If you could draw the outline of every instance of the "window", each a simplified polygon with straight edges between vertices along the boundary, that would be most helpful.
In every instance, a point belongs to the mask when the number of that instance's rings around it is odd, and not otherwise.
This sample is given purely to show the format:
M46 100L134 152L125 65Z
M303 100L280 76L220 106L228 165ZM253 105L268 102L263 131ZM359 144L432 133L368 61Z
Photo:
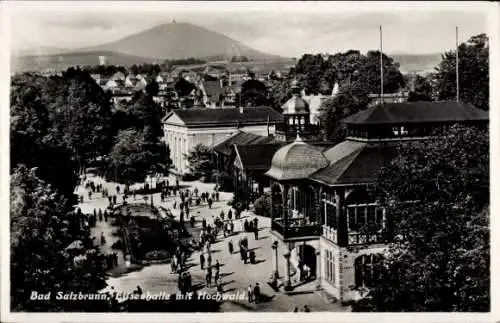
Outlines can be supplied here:
M355 259L355 283L356 287L373 287L375 281L379 279L379 275L378 268L382 260L382 256L377 254L372 254L368 255L363 255Z
M333 254L334 253L328 250L325 250L325 255L324 259L325 263L325 280L333 284L335 283L335 259Z
M357 231L363 226L369 223L378 225L382 225L383 221L383 208L377 206L373 204L367 204L355 206L353 205L347 207L348 225L349 231Z
M334 205L327 202L323 202L325 203L326 217L326 226L327 226L335 230L337 230L337 221L336 208Z

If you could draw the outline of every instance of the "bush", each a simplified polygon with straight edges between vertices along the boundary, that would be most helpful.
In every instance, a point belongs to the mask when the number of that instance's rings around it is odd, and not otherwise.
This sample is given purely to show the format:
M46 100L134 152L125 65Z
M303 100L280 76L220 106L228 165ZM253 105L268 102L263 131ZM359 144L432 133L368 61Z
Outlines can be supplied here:
M150 251L145 254L145 259L148 260L163 260L169 258L170 255L169 255L168 251L164 250L152 250L154 251Z
M254 203L255 214L263 216L270 217L271 200L271 196L269 195L262 195L262 196L256 199Z
M182 175L181 180L184 181L194 181L198 179L199 178L195 176L195 175L191 173L187 173L187 174Z

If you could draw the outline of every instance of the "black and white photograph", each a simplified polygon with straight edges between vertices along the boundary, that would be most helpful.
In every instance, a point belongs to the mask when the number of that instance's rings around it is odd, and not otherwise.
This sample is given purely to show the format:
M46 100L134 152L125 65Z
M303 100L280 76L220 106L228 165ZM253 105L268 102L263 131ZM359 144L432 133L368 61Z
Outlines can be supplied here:
M40 321L42 312L58 320L106 321L109 316L128 323L127 315L144 313L172 323L180 313L191 313L194 321L240 313L234 320L248 320L256 315L279 312L287 322L329 315L323 320L348 319L362 313L472 313L486 322L494 310L493 262L490 196L490 112L495 106L490 97L490 63L497 69L500 53L490 54L490 45L498 51L498 4L490 2L279 2L5 1L0 4L1 65L2 155L2 322ZM144 323L151 316L134 316Z

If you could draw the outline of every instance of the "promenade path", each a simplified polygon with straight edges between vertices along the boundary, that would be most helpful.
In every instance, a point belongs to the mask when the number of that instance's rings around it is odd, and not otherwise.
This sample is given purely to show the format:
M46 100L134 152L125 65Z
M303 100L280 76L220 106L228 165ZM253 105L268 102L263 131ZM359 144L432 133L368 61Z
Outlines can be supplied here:
M261 290L267 301L259 304L251 303L245 300L224 301L220 310L224 312L247 311L275 312L280 311L293 311L296 306L302 311L304 305L308 305L312 311L327 311L342 312L349 311L348 307L342 306L338 303L328 304L315 292L315 282L310 282L296 288L293 295L288 295L281 292L276 292L266 283L274 267L274 252L271 246L275 239L270 232L270 219L254 215L250 212L243 212L241 220L233 220L235 224L235 235L224 239L220 233L218 241L212 245L212 264L218 259L221 266L220 271L224 287L224 292L231 293L241 292L245 294L248 286L257 283L261 286ZM148 265L141 269L117 276L107 278L108 288L113 287L115 291L132 292L139 285L143 291L153 294L178 292L177 282L178 275L171 272L170 264ZM209 224L223 210L226 216L230 208L226 203L231 199L232 193L221 192L220 201L213 204L210 210L206 204L191 207L190 214L196 217L196 226L200 226L204 217ZM200 252L194 252L188 260L189 270L192 276L192 285L200 290L215 294L215 288L205 288L205 270L201 270L199 263ZM238 248L238 240L247 235L250 249L255 251L257 264L244 264L240 259ZM92 213L94 208L100 208L104 210L109 202L99 194L95 194L89 202L88 195L84 195L84 202L79 205L83 213ZM110 249L111 244L118 238L111 235L113 228L107 223L98 221L97 227L92 231L98 239L102 231L109 240L102 248L103 252L118 252ZM259 229L259 240L254 240L254 234L243 232L242 228L244 219L251 219L258 217ZM172 209L175 198L179 204L180 197L171 197L160 203L159 192L153 196L153 203L172 210L174 216L178 219L179 215L179 209ZM180 182L181 186L188 187L191 191L196 187L200 193L213 191L214 184L196 182ZM89 178L96 183L101 183L108 188L110 194L116 194L116 183L105 183L100 177ZM285 259L281 256L284 252L284 246L280 243L279 258L279 273L283 276L285 272ZM236 250L233 254L229 254L228 245L229 240L233 241ZM135 201L129 196L128 203L145 203L139 195ZM119 254L119 265L123 266L123 257ZM175 184L175 178L169 178L170 185ZM84 189L80 187L77 191L78 194L84 193ZM120 184L121 193L124 187ZM121 195L117 201L121 202Z

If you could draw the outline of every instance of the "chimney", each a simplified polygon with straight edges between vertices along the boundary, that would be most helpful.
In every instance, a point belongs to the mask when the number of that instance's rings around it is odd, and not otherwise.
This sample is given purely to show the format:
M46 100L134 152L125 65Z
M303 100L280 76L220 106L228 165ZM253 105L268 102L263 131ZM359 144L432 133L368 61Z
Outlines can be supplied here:
M240 105L239 110L241 115L242 114L244 113L244 107Z

